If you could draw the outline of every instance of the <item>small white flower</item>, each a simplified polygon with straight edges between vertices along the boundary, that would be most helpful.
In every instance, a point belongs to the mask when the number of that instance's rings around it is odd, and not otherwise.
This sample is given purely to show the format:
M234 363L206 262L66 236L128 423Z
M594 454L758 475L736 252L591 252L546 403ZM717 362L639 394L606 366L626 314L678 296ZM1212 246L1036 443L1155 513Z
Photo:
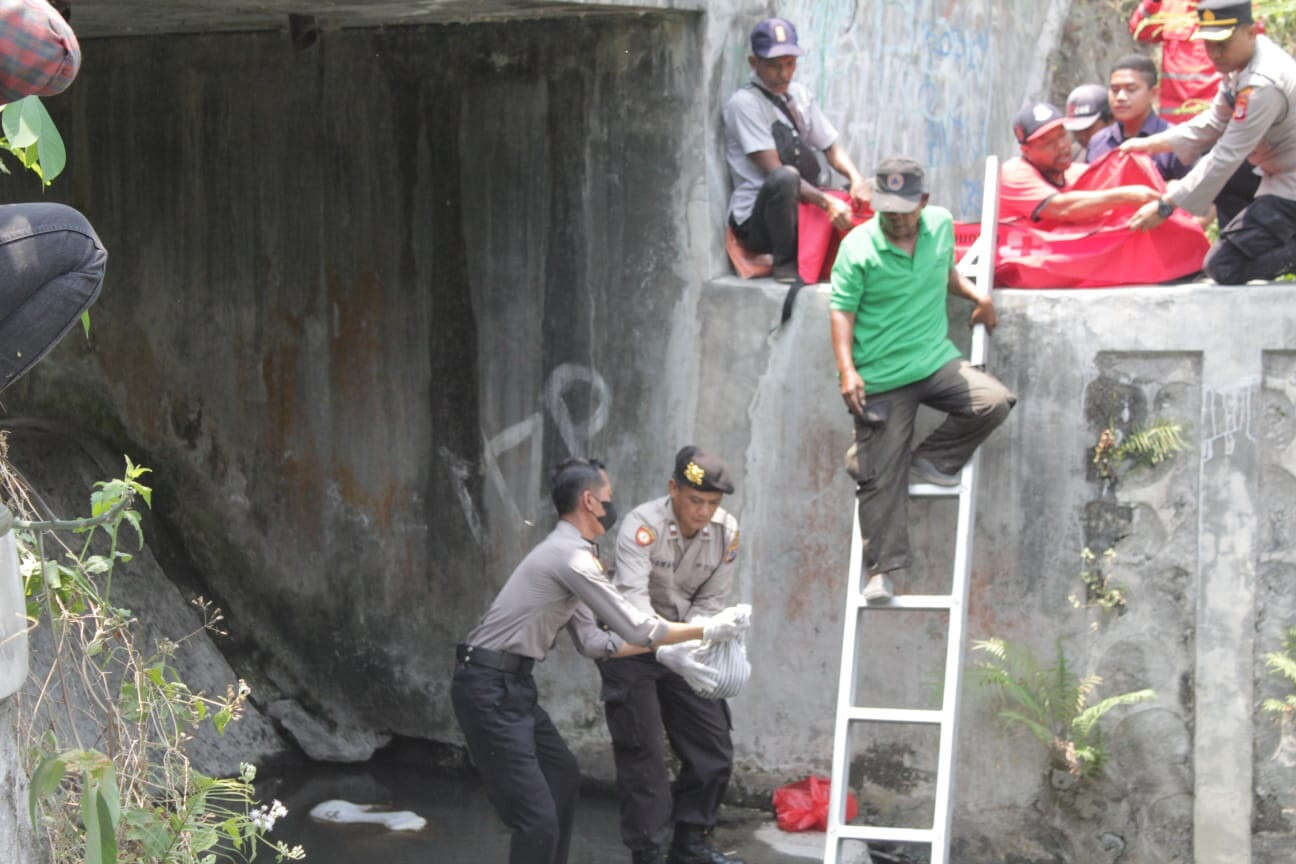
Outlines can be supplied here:
M269 814L276 819L281 818L287 815L288 811L284 805L279 800L275 799L270 807Z
M255 765L250 763L240 763L240 779L245 782L252 782L255 778L257 769Z

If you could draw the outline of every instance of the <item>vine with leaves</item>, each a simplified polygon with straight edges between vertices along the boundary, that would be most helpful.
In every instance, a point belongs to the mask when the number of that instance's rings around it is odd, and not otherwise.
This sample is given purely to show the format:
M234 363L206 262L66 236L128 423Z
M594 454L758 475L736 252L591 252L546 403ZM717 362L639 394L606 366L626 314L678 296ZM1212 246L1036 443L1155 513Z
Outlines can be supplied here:
M179 644L205 631L221 633L221 611L198 597L201 624L181 640L162 640L146 652L138 643L139 619L112 599L114 571L144 545L137 499L151 506L151 489L142 482L149 470L127 459L123 477L94 485L87 518L58 519L9 463L0 438L0 493L15 514L14 532L27 599L30 626L50 628L51 654L48 671L22 699L29 777L29 815L50 864L204 864L252 859L267 850L279 861L304 858L303 849L269 841L265 835L286 811L280 803L260 804L255 798L255 767L244 764L236 778L209 777L194 769L186 753L186 743L204 723L221 733L242 714L249 690L242 681L216 696L194 691L184 682L174 663Z

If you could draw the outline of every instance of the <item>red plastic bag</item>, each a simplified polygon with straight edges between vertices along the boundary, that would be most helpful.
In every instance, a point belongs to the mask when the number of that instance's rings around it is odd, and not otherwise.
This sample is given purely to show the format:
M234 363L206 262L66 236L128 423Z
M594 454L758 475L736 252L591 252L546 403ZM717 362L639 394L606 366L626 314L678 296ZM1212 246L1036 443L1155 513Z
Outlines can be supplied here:
M826 831L830 796L830 779L823 777L811 776L804 780L779 787L773 794L773 803L776 811L778 828L789 832L804 831ZM847 792L845 821L850 822L858 816L858 804L854 796Z
M1133 231L1126 226L1136 207L1120 207L1090 222L1077 223L1002 221L999 226L995 284L999 287L1038 288L1073 287L1096 287L1156 284L1198 272L1210 244L1198 223L1189 213L1179 209L1156 229L1147 232ZM1166 187L1149 156L1114 150L1090 166L1069 189L1090 190L1142 183L1161 191Z

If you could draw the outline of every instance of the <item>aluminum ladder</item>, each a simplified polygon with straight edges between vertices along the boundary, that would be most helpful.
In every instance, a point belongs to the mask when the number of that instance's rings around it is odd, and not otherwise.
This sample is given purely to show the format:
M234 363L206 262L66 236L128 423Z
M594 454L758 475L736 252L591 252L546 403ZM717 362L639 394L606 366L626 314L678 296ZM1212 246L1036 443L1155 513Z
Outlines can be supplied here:
M979 448L962 470L958 487L912 484L909 488L910 497L958 499L956 546L950 595L897 595L888 604L866 605L861 594L863 545L857 512L853 519L831 775L832 779L824 864L837 864L843 840L930 844L932 864L948 864L952 813L951 802L964 640L972 547ZM939 725L940 735L933 826L923 829L845 824L849 730L853 722ZM881 614L898 610L948 610L949 624L941 710L874 708L854 705L860 613ZM998 210L999 161L992 155L986 162L980 235L956 266L982 290L993 286ZM969 360L974 364L984 363L987 339L984 325L974 327Z

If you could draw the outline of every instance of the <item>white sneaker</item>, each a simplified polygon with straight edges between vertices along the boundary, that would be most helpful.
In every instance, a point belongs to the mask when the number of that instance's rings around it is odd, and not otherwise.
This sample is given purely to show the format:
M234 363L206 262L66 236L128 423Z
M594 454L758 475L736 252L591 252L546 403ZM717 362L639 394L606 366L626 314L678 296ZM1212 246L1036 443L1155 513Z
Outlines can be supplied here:
M911 460L910 475L910 482L923 483L946 487L953 487L959 485L961 478L960 474L947 474L941 471L930 461L922 457L913 456Z
M880 604L888 602L892 599L894 588L892 581L888 576L882 573L876 573L871 576L862 593L866 604Z

